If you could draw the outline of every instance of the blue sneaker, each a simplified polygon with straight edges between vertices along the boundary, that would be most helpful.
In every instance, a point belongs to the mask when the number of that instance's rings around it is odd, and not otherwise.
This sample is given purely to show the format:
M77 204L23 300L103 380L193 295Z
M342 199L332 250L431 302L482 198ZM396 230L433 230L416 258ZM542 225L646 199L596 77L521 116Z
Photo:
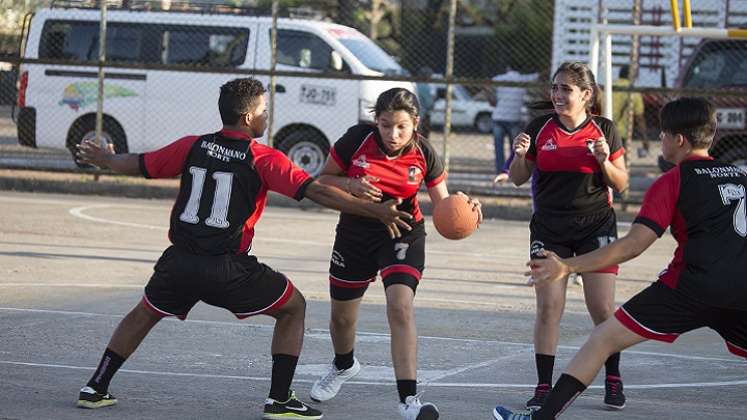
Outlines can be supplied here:
M531 420L532 418L531 413L523 412L519 412L515 413L508 409L499 405L494 408L493 412L493 416L495 420Z

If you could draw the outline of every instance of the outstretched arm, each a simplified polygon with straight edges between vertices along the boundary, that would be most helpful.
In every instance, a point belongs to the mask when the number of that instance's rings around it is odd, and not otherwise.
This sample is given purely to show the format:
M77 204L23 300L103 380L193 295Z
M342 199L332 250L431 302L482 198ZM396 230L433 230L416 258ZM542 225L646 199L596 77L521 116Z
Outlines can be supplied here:
M566 259L560 259L554 252L543 251L546 259L533 259L526 264L532 269L525 275L531 275L534 282L559 280L571 273L579 273L590 272L628 261L638 256L655 242L657 235L653 230L642 224L634 223L626 236L606 246L589 253Z
M107 148L103 148L99 143L93 140L83 140L77 147L76 160L81 163L90 164L94 165L100 168L107 168L122 174L136 176L141 174L139 166L139 159L137 154L115 154L112 145Z

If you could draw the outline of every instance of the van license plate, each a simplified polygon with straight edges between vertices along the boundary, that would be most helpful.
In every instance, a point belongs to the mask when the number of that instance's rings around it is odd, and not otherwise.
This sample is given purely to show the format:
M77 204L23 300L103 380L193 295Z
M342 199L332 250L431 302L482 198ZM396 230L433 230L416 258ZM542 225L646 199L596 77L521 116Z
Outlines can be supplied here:
M300 102L305 103L315 104L329 106L334 106L336 102L336 89L334 88L314 85L301 85Z
M716 111L718 124L718 128L727 129L744 129L746 122L746 110L743 108L718 108Z

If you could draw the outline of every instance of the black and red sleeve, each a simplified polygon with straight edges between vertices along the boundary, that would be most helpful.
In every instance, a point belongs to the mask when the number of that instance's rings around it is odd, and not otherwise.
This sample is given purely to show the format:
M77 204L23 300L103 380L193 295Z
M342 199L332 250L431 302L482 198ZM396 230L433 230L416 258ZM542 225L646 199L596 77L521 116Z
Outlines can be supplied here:
M553 114L549 114L547 115L541 116L534 119L527 125L523 132L529 135L530 139L530 143L529 148L526 155L526 159L532 162L536 160L537 152L536 146L537 138L541 130L546 124L548 120L552 118ZM511 148L513 148L513 139L511 139Z
M420 148L423 152L426 166L425 177L426 188L430 188L438 184L446 179L446 174L443 163L441 159L433 147L427 139L420 137Z
M175 177L181 174L188 156L198 136L186 136L160 149L138 155L140 172L146 178L170 178Z
M279 151L265 146L258 145L253 147L252 151L255 157L255 168L268 190L277 192L298 201L302 200L305 196L306 189L309 184L313 182L313 178L302 169L292 163L286 155Z
M655 232L660 237L672 223L677 209L677 204L680 192L680 167L678 166L667 172L653 183L646 193L640 210L634 222L645 225Z
M350 165L353 156L366 138L375 130L375 126L368 124L359 124L349 128L343 136L337 140L330 151L330 156L341 169L347 171Z
M612 121L602 117L594 117L595 122L598 124L609 146L610 152L608 159L609 161L613 161L624 155L625 151L622 142L622 140L618 133L614 123Z

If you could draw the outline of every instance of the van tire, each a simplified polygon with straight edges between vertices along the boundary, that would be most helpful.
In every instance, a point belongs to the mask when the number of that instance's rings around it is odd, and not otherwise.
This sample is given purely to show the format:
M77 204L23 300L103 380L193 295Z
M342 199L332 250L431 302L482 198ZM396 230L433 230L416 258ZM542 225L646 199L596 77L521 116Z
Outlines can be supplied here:
M479 113L475 119L474 126L477 131L484 134L492 132L493 126L492 116L488 113Z
M281 151L287 155L292 162L303 169L312 176L316 176L320 174L326 162L330 146L328 140L315 131L308 129L301 129L291 133L281 140L277 147Z
M80 168L91 168L91 165L79 164L75 158L77 145L85 138L90 137L95 135L95 115L89 114L77 120L71 127L69 131L66 144L71 153L76 164ZM111 117L105 116L103 120L102 129L102 137L109 143L114 145L114 150L116 154L128 153L128 148L126 138L124 131L119 123Z

